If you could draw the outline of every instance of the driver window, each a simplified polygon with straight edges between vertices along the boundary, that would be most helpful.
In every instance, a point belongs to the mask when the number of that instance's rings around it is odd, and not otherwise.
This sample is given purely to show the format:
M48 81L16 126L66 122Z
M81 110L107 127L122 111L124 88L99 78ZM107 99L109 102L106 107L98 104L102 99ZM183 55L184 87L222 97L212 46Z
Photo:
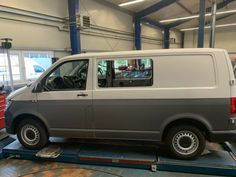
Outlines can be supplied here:
M55 69L44 79L44 83L43 85L45 90L48 91L55 90L53 91L68 90L85 90L86 88L87 75L88 67L88 60L79 60L75 61L69 61L64 63L60 65Z

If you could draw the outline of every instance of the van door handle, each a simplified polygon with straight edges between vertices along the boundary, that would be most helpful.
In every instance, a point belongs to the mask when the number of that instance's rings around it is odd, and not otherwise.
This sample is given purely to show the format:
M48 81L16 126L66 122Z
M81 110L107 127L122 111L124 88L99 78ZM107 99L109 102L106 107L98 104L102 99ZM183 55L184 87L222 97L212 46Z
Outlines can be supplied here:
M81 93L76 95L78 96L76 97L87 97L88 95L89 94Z

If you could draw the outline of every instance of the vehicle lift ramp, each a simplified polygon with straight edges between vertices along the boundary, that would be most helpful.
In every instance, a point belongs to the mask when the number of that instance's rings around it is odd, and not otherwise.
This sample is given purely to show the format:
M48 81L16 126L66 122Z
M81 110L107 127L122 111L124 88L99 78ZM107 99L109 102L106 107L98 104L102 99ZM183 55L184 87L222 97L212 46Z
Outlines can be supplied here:
M213 175L236 176L236 143L229 143L215 144L221 148L215 149L207 149L198 159L189 161L177 160L165 157L158 153L158 149L153 147L131 146L123 145L95 144L80 142L76 143L56 142L52 142L46 147L41 150L30 150L25 148L16 140L10 137L0 141L0 158L14 158L30 160L52 161L57 162L72 163L81 164L98 165L133 168L146 169L152 170L154 172L158 170L162 171L181 172Z

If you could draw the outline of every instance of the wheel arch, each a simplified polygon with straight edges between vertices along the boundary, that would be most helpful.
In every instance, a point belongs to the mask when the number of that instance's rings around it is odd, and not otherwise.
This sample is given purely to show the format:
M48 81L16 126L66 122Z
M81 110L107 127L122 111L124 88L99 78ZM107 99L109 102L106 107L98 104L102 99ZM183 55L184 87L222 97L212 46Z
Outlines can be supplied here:
M198 116L179 116L181 117L177 117L173 118L166 122L164 126L162 126L161 133L161 141L163 142L165 139L166 135L170 129L174 126L186 124L189 125L191 125L201 130L205 133L205 137L208 139L209 139L208 134L209 136L209 132L213 129L212 128L210 124L205 118Z
M48 127L46 122L44 120L33 114L25 113L24 113L17 115L14 119L12 124L13 126L13 130L14 134L16 134L17 128L17 127L21 121L25 119L29 119L29 118L39 122L41 123L49 136L50 136L49 129L49 127Z

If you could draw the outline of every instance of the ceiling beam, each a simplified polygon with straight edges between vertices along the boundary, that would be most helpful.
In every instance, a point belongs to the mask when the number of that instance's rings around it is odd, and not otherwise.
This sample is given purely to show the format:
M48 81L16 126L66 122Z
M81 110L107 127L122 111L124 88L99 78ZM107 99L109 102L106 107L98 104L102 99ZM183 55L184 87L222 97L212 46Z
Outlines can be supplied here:
M148 18L144 18L140 21L144 23L145 23L145 24L158 29L161 30L165 29L164 28L164 26L158 22L152 20Z
M190 20L182 20L180 21L176 21L172 23L165 25L166 26L170 28L173 28L182 24Z
M234 0L224 0L224 1L217 4L217 10L224 8L224 7L230 3L236 1ZM175 27L187 22L193 19L187 19L189 20L178 21L168 24L168 26ZM209 8L206 8L206 12L209 12L207 13L211 12L211 7L207 7Z
M230 3L236 1L234 0L223 0L222 2L217 4L217 10L221 9L228 5ZM206 9L206 13L207 13L211 12L212 8L213 7L209 7Z
M142 18L153 13L158 11L163 8L164 8L176 2L176 0L161 0L161 1L141 11L137 13L136 12L136 17L138 18Z
M229 14L227 15L226 15L222 17L217 18L216 21L219 21L234 15L236 14ZM205 26L210 25L210 21L209 21L205 23ZM197 26L196 26L192 28L197 28Z
M231 16L232 16L236 15L236 14L228 14L222 17L217 18L216 21L220 21ZM207 21L205 24L205 26L210 25L210 21ZM199 26L194 26L196 27L190 27L192 28L196 28Z
M227 15L226 15L222 17L217 18L216 21L219 21L234 15L236 14L229 14Z
M180 2L179 1L179 0L176 1L177 5L178 5L188 13L188 14L193 15L193 12L192 12Z

